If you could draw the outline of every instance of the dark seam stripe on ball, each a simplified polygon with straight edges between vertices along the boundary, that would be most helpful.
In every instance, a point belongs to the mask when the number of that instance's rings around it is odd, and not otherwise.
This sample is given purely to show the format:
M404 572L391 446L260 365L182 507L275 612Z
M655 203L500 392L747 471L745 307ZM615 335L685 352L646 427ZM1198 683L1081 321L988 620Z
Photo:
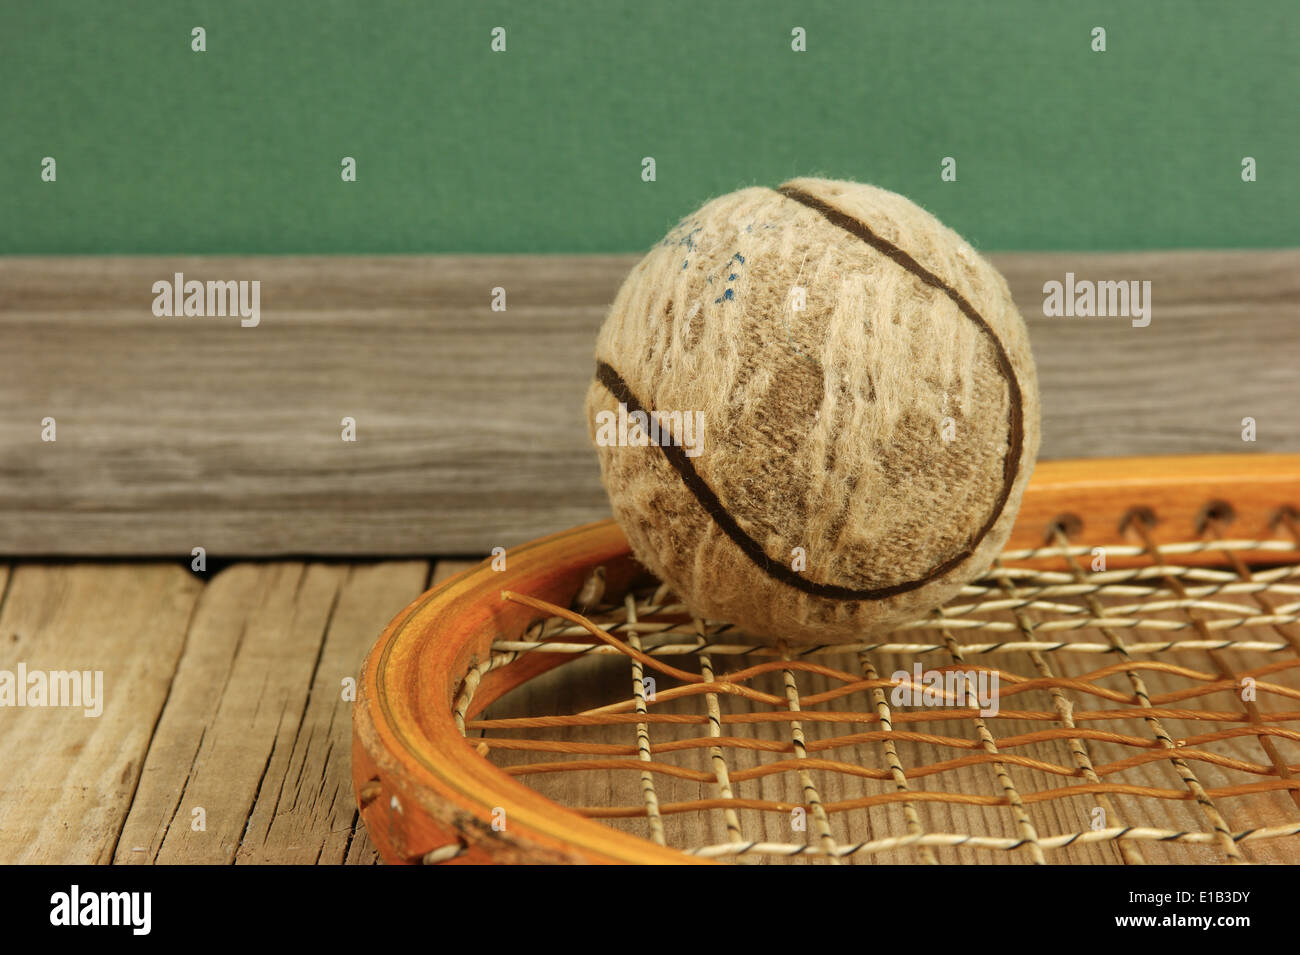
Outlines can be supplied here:
M658 447L693 496L718 526L760 570L772 578L810 595L834 599L859 600L883 599L921 588L970 558L1002 514L1018 473L1023 445L1023 415L1021 390L1010 361L994 330L960 293L891 242L875 234L864 224L809 194L784 185L778 193L807 207L871 246L921 281L943 292L993 345L999 370L1007 383L1011 413L1008 454L1004 460L1003 486L991 514L966 548L918 579L884 587L858 589L808 580L782 562L774 560L739 525L679 446L660 443ZM649 414L619 373L607 363L597 360L596 377L615 398L631 410Z
M924 283L944 293L987 339L993 347L998 368L1007 385L1010 408L1008 452L1004 460L1002 488L989 516L967 548L921 579L923 583L946 572L971 556L1003 513L1020 467L1024 441L1022 394L1017 377L1000 339L989 324L960 292L918 262L905 251L872 231L866 224L808 193L785 184L776 191L781 195L799 203L823 216L827 221L860 239Z
M770 577L808 594L826 598L856 600L881 599L910 591L923 585L936 574L945 572L949 564L945 565L925 578L880 588L857 589L811 581L801 576L781 562L773 560L754 539L742 529L711 488L698 473L682 448L670 443L658 443L658 447L670 464L678 473L684 485L717 525L761 571ZM596 378L616 399L628 408L629 413L638 412L650 415L618 372L606 362L597 360Z

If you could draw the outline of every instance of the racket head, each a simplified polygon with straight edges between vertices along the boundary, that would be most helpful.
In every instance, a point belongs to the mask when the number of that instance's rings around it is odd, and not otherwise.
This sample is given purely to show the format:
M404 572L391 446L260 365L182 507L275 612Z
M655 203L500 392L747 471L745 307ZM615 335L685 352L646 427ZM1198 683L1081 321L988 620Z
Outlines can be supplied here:
M420 864L441 853L467 863L643 863L692 861L682 855L584 818L547 801L482 758L457 725L455 704L468 671L492 656L492 643L504 634L522 636L540 615L533 608L501 599L502 590L513 589L566 605L577 593L593 567L604 566L611 591L625 590L645 573L630 555L625 538L611 520L558 533L511 550L506 571L493 571L490 560L454 576L422 595L392 621L366 659L353 712L353 782L362 816L381 856L389 863ZM479 686L472 708L460 715L467 720L513 688L568 660L558 655L537 655L488 674ZM509 819L507 826L493 829L493 820Z
M527 639L547 613L527 604L502 598L503 591L522 594L568 609L597 568L604 568L604 604L615 607L628 591L645 592L656 584L632 557L618 526L606 521L559 533L509 551L505 570L496 570L490 560L451 578L422 595L392 621L366 659L354 712L353 779L360 812L381 855L388 863L686 863L708 861L604 823L551 800L485 756L465 731L488 707L551 670L572 662L576 654L551 652L494 653L493 644ZM1007 566L1024 569L1060 567L1063 533L1081 558L1105 547L1108 569L1153 565L1151 547L1174 547L1179 566L1227 566L1235 558L1251 568L1298 562L1295 515L1300 501L1300 455L1255 455L1042 462L1029 487L1004 559ZM1226 529L1236 541L1259 541L1264 545L1186 549L1187 542L1221 541ZM626 681L610 692L619 699L629 697ZM874 764L882 764L878 745L865 756ZM1296 685L1296 670L1281 675ZM968 638L958 630L958 646Z

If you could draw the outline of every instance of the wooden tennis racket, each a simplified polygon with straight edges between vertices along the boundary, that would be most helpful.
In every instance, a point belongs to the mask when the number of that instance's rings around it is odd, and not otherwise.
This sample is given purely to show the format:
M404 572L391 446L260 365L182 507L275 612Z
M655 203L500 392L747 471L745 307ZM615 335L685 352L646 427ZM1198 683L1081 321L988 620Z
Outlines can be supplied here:
M696 620L632 559L620 530L607 520L511 549L503 571L488 561L429 590L394 618L367 658L354 711L353 777L357 801L371 837L387 862L625 863L731 861L1098 863L1300 861L1300 455L1244 455L1041 462L1032 478L1006 551L988 573L938 612L869 643L814 647L763 643L720 623ZM918 662L926 672L997 675L998 714L951 703L897 705L891 699Z

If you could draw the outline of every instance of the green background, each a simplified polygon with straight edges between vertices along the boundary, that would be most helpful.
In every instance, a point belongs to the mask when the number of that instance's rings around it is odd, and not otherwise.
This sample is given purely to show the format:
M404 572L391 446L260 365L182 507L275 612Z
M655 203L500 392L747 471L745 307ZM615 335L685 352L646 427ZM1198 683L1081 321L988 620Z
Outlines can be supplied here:
M1293 2L962 2L816 3L685 0L652 3L330 2L64 2L5 0L0 6L0 253L173 253L604 252L644 249L708 196L810 173L872 182L913 197L983 249L1062 249L1289 246L1300 244L1299 5ZM341 157L357 157L358 182L341 182ZM507 27L508 52L490 52L490 30ZM958 159L958 182L939 181L943 156ZM793 26L807 28L808 53L790 52ZM58 183L39 180L43 156L57 159ZM1242 156L1257 158L1258 182L1241 182ZM1106 27L1108 52L1091 52L1090 30ZM207 29L207 53L189 50L193 26ZM640 181L643 156L657 159L657 182Z

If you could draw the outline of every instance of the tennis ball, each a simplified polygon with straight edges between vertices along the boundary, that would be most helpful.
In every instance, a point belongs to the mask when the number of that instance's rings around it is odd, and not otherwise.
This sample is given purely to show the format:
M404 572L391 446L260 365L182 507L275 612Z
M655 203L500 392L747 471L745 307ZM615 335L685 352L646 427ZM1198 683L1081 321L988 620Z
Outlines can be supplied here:
M1028 334L1002 276L951 230L906 198L865 184L798 178L776 189L749 188L715 199L681 222L635 267L622 286L599 334L586 412L613 511L639 561L674 589L694 614L792 643L847 642L878 634L941 605L990 566L1009 534L1040 445L1039 398Z

